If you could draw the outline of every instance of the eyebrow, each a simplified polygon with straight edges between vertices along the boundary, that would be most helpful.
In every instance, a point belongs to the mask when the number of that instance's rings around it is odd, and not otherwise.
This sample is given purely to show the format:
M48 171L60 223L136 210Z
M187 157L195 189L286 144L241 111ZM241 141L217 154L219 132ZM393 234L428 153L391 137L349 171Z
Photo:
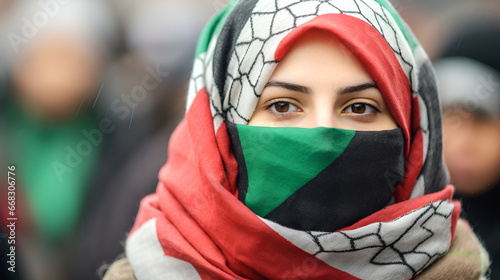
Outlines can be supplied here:
M300 92L305 94L309 94L313 91L308 87L299 85L285 82L275 81L270 81L264 86L267 87L278 87L287 89L293 91Z
M371 88L378 89L378 86L373 82L368 82L366 83L354 86L350 86L342 89L339 91L339 95L349 94L350 93L359 92Z
M294 91L306 94L310 94L312 92L311 88L291 83L278 81L271 81L267 83L266 83L265 87L277 87L284 88L288 90ZM378 89L378 86L373 82L368 82L363 84L352 86L347 87L342 89L338 92L339 95L343 95L361 91L372 88Z

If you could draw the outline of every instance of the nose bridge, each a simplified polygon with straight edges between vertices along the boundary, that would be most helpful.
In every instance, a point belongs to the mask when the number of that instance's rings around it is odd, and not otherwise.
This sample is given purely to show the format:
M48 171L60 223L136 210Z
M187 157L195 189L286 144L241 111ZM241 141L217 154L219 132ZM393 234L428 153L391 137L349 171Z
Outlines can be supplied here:
M335 118L333 106L329 100L323 99L318 99L313 108L311 126L314 127L336 127L336 118Z

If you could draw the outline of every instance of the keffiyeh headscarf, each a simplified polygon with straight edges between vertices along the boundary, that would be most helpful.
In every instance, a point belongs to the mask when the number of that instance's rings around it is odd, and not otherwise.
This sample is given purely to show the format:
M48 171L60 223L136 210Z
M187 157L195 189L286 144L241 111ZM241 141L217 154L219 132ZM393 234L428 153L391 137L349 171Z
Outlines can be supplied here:
M460 205L452 200L453 187L448 185L448 177L442 161L441 144L441 117L433 69L423 49L390 4L383 0L342 0L320 1L276 0L233 1L206 25L199 42L188 94L187 113L170 139L168 163L161 169L156 193L143 199L135 225L126 243L126 253L137 279L411 279L447 252L454 236ZM367 132L322 128L263 128L247 126L263 89L277 64L301 35L312 30L322 30L339 39L354 55L367 71L380 90L399 128L394 131ZM249 148L265 154L265 147L277 147L272 155L279 159L281 150L306 154L312 148L311 157L318 155L317 166L310 168L291 167L297 176L282 182L279 188L262 188L262 179L267 174L278 174L279 167L268 166L249 152ZM349 155L361 150L372 139L371 148L380 152L379 157L368 170L346 171L340 167L350 160ZM353 183L367 172L373 174L373 184L361 185ZM291 142L303 136L309 146ZM323 159L324 151L334 153L333 159ZM335 177L327 176L330 170L338 172ZM333 139L315 143L309 139ZM380 140L371 133L382 133Z

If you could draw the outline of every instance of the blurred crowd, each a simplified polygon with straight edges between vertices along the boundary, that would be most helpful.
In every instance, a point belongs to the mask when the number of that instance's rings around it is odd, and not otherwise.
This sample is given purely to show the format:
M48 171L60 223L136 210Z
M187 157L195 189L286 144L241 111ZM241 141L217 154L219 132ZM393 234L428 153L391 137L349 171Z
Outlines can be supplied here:
M204 25L215 12L223 7L228 0L0 0L0 148L0 231L0 279L99 279L100 272L123 251L123 242L132 225L142 197L155 191L158 172L167 159L167 145L169 137L184 113L186 92L198 37ZM445 158L458 199L462 200L465 217L484 243L492 258L491 279L500 279L500 135L500 3L496 0L418 0L396 0L392 3L410 25L435 63L442 96ZM8 183L7 166L15 166L16 273L8 272L9 234Z
M7 230L7 165L16 165L16 270L20 279L98 279L97 270L102 264L112 262L123 250L122 243L133 224L141 198L155 191L158 171L167 159L167 145L169 137L184 112L184 93L187 88L196 42L203 26L220 7L204 1L169 0L165 1L119 1L77 0L5 1L1 3L0 28L0 69L1 75L0 90L1 162L5 172L1 172L1 216L3 231ZM1 278L13 276L7 270L4 251L2 250Z

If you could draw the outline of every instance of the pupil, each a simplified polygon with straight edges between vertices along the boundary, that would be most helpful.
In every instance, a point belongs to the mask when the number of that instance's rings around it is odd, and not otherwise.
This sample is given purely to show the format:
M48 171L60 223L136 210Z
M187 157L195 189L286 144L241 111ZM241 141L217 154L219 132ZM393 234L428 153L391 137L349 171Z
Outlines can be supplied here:
M357 113L360 114L365 112L366 108L364 104L354 104L353 106L352 104L352 109L353 113Z
M285 102L279 102L277 103L276 104L276 111L280 112L281 113L287 112L289 108L289 104Z

